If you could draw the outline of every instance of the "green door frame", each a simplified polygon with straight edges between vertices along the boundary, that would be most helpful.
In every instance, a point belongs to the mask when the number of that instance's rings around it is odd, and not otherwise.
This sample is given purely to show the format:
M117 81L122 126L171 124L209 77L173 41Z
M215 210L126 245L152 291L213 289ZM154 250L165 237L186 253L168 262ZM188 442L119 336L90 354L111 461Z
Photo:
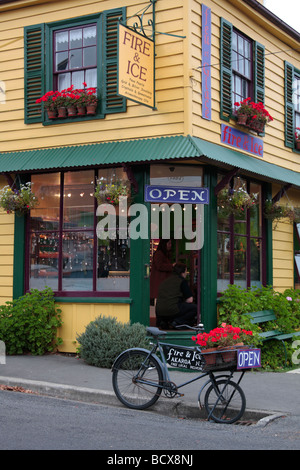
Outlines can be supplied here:
M204 206L204 242L201 254L201 294L200 298L201 306L201 320L207 332L216 327L217 323L217 199L214 192L214 189L217 183L217 172L215 167L206 166L204 173L204 187L208 187L210 197L209 204Z
M133 171L134 177L138 185L138 192L134 198L134 203L139 203L146 206L148 213L148 237L144 239L140 237L136 239L130 239L130 296L131 300L130 317L130 322L133 323L138 322L149 326L150 310L150 269L149 265L150 261L150 203L144 203L144 190L145 184L148 184L150 176L149 166L140 165L142 166L135 167Z

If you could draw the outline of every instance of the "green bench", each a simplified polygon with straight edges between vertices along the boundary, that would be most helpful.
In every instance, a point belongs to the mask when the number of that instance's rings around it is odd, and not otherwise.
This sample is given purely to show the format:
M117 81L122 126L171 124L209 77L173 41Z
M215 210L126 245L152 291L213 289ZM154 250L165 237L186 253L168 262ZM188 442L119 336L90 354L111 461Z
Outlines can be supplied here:
M287 362L287 354L286 347L284 341L292 338L295 336L300 336L300 331L296 331L292 333L287 333L281 332L277 330L273 330L271 331L267 331L259 333L259 335L262 341L275 340L281 341L284 349L285 357L285 366ZM258 324L265 323L271 321L276 321L276 316L273 310L264 310L262 311L252 312L245 314L251 317L251 324Z

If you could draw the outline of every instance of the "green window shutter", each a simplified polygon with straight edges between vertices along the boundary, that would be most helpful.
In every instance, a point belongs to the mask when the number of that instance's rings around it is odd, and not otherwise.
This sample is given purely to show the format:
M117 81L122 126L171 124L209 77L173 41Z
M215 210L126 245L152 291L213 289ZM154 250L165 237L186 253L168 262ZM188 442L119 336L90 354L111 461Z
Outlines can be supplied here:
M104 60L104 73L103 102L104 108L103 110L104 114L113 113L117 113L126 111L126 99L117 94L118 58L118 25L119 19L124 22L126 19L126 9L124 8L115 9L104 12L103 17L104 52L103 54Z
M294 148L294 115L293 94L294 66L293 65L285 61L285 145L290 148Z
M36 100L44 94L44 24L40 24L34 26L24 27L24 42L25 48L24 55L24 77L25 107L25 123L29 124L32 123L42 122L43 118L42 108L42 104L36 104Z
M221 67L220 68L221 77L220 92L220 118L224 120L229 121L232 111L232 24L221 18L220 46Z
M265 93L265 50L264 46L256 42L254 44L254 102L260 102L264 103Z

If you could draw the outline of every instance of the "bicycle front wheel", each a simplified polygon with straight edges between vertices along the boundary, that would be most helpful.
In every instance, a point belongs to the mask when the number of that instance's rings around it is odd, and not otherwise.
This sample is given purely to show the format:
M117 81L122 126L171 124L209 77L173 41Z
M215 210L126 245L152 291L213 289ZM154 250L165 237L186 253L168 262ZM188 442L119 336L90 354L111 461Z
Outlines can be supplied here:
M163 372L158 361L146 351L135 349L126 351L119 357L114 365L112 380L114 392L119 400L125 405L130 408L137 409L145 409L153 405L158 399L161 393L163 381Z
M246 406L246 399L243 391L239 385L232 381L229 381L225 379L218 379L207 389L204 400L205 407L209 417L218 423L232 424L240 419L244 413Z

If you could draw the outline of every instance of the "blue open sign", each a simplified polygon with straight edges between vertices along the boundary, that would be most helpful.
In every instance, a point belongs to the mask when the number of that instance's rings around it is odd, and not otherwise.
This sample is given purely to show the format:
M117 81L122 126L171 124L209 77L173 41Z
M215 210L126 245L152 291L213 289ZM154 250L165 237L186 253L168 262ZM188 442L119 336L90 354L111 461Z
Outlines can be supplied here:
M242 350L238 350L237 359L237 369L255 368L260 367L261 367L261 350L259 349L240 349Z
M161 186L145 185L145 201L148 202L176 203L199 204L209 204L209 189L205 187L201 188L197 187L182 187Z

